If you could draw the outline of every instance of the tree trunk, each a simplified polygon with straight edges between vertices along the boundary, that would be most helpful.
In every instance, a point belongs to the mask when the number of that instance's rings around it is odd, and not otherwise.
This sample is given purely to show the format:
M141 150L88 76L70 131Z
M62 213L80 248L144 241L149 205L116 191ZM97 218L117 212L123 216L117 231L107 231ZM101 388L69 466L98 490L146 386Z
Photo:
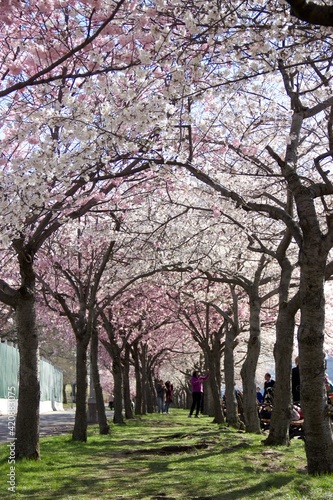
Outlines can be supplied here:
M140 354L141 360L141 361L142 391L142 414L146 414L147 412L147 403L148 389L147 372L146 359L143 347Z
M325 365L324 342L325 312L324 282L327 257L332 245L330 240L332 228L327 227L327 239L323 234L316 208L314 196L310 186L302 184L301 178L297 173L297 148L300 141L302 124L305 117L304 108L297 105L294 110L291 123L291 133L292 139L287 146L285 160L282 165L282 172L295 199L301 233L296 233L300 250L299 256L300 276L300 302L301 320L298 332L301 401L304 418L305 443L308 471L311 474L333 473L333 440L331 424L324 384ZM285 71L282 77L292 79Z
M101 341L104 346L108 352L112 360L112 371L114 382L114 413L113 422L116 424L123 424L124 422L122 411L123 406L122 403L123 395L122 372L121 349L118 345L114 337L112 325L105 321L104 324L108 332L108 335L110 342L108 342L102 339Z
M20 357L19 378L19 386L18 405L16 421L16 428L15 455L17 459L25 458L30 459L39 459L40 455L39 442L39 413L40 393L39 370L38 337L36 325L35 304L35 299L34 292L21 288L21 297L16 308L16 319L17 325L18 345Z
M221 424L225 422L222 408L221 399L221 388L219 382L219 377L216 372L217 368L216 363L214 363L214 358L215 356L213 351L208 354L208 365L210 369L209 385L211 390L212 402L214 420L213 421L214 423ZM220 366L219 368L218 368L220 373ZM219 346L216 347L219 348Z
M325 366L324 341L325 309L324 284L324 277L326 261L326 256L323 250L322 240L314 241L314 236L304 238L304 243L300 257L301 269L300 292L301 321L298 333L301 399L302 409L304 416L305 442L308 470L309 474L333 473L333 446L331 420L328 410L324 384Z
M211 385L210 381L208 381L203 383L203 392L201 398L201 400L200 411L204 414L215 419L215 406L214 408L215 403L214 399Z
M290 442L289 437L289 430L291 414L291 382L292 352L293 348L296 310L285 303L280 305L276 328L277 330L276 341L274 351L276 374L274 389L274 396L273 409L270 424L269 435L265 441L265 445L284 445L288 446Z
M146 403L147 413L154 413L156 410L156 405L155 386L152 371L148 370L145 378L146 386Z
M131 397L130 390L130 381L129 377L130 365L130 346L126 343L125 350L125 354L123 362L123 391L124 397L125 419L133 419L133 414Z
M284 235L277 250L276 255L281 270L279 288L279 308L276 326L276 342L274 347L275 369L275 379L273 409L271 417L269 435L263 444L274 446L283 445L288 446L290 443L289 432L291 413L291 384L292 354L294 341L295 321L295 316L299 306L299 292L290 299L290 285L293 271L293 267L290 261L286 256L286 253L291 241L291 233L287 229ZM291 192L287 192L287 203L288 211L292 216L294 202Z
M225 345L224 350L224 363L225 385L226 409L226 418L228 425L232 427L239 428L242 426L238 413L238 406L235 393L234 358L234 351L235 333L232 327L230 328L228 327L226 331Z
M76 346L76 374L77 378L76 385L76 407L75 420L72 438L75 441L87 442L87 407L86 403L87 395L87 350L89 342L84 334L79 340L77 337Z
M120 355L120 349L117 354L113 356L112 370L114 381L114 415L113 422L116 424L124 424L124 421L122 411L122 400L123 396L122 377L122 371Z
M109 434L110 428L107 420L104 401L102 388L100 383L100 379L98 365L98 333L96 329L93 329L91 339L90 353L91 367L91 376L92 376L95 395L97 412L98 417L99 429L100 434L103 435Z
M67 402L66 386L66 385L67 384L63 384L63 392L62 390L63 398L63 403L66 404L67 404L68 400Z
M258 360L260 352L261 342L260 319L260 301L256 296L255 298L250 294L250 337L248 343L247 356L241 370L241 374L243 386L243 404L246 432L253 433L261 433L256 400L256 388L255 377Z
M143 413L143 409L142 411L143 406L142 387L142 383L140 366L138 350L138 346L133 344L132 349L132 355L134 363L135 375L136 384L135 407L135 414L138 415L142 415Z

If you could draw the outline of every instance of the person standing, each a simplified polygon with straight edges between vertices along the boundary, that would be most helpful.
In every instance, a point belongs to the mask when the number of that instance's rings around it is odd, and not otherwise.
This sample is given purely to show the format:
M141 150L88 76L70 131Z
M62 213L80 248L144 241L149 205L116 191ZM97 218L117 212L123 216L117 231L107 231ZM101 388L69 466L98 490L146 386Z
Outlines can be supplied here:
M163 413L164 411L164 398L165 390L163 381L162 379L158 381L156 386L157 400L157 409L158 413Z
M295 404L299 404L300 402L300 381L299 362L299 358L298 355L295 359L295 365L296 365L292 370L292 393L293 403Z
M169 414L169 407L172 402L173 386L170 381L166 381L165 383L166 393L165 405L164 409L165 413Z
M265 402L265 397L267 396L268 390L270 387L271 389L273 388L275 384L275 380L272 379L270 373L266 373L264 377L265 379L264 387L264 391L263 398ZM271 392L270 390L269 392Z
M193 373L190 381L192 390L192 403L190 411L188 417L192 417L194 410L196 410L195 418L199 418L199 414L200 408L203 392L203 382L209 378L209 369L204 376L199 374L199 371L195 370Z
M256 394L257 404L259 405L263 403L263 396L261 392L260 387L257 387L256 390Z

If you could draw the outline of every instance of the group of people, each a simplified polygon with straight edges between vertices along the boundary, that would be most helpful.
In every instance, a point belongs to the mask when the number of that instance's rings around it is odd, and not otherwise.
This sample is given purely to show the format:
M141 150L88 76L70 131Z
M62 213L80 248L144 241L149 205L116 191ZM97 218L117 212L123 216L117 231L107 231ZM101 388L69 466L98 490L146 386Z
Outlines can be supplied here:
M301 399L300 390L300 382L299 363L299 359L297 356L295 359L295 366L292 370L292 392L293 400L294 404L299 404ZM333 399L333 384L329 378L326 372L324 379L324 383L326 391L327 397L327 402L332 405Z
M262 394L259 387L257 387L257 400L258 404L262 404L263 402L267 402L268 399L272 404L273 396L273 389L275 384L275 380L273 380L270 373L266 373L264 377L265 381L264 384L264 394ZM299 404L300 400L300 379L299 368L298 363L299 365L299 360L298 355L295 359L295 366L292 370L292 395L294 404Z
M192 403L188 417L192 417L195 412L195 418L199 418L199 414L203 407L203 382L209 378L209 370L207 370L206 375L201 375L199 371L195 369L190 380L192 395ZM173 400L173 385L169 380L164 383L161 379L156 382L157 406L158 413L168 414L170 405ZM276 381L272 379L271 374L267 372L264 377L264 391L262 395L260 387L256 388L257 405L261 407L269 405L272 406L273 402L273 389ZM295 420L299 419L300 405L300 384L299 359L297 355L295 359L295 366L292 370L292 388L293 410L295 410ZM333 404L333 384L329 379L327 374L325 374L325 386L327 393L328 403ZM110 399L109 406L113 410L114 401ZM134 407L133 401L131 406Z
M192 394L192 403L188 417L192 417L194 413L195 418L199 418L199 414L202 410L203 394L203 382L209 378L209 371L208 369L205 375L201 375L199 371L195 370L192 375L190 382ZM169 413L169 408L172 401L173 386L170 381L164 383L163 380L159 380L156 385L157 399L157 409L158 413ZM270 373L267 372L264 377L265 378L263 395L259 387L256 388L257 401L258 405L272 405L273 401L273 390L275 382ZM300 389L299 358L296 357L295 362L295 366L292 370L292 392L293 404L297 406L300 404ZM325 385L328 396L331 396L333 402L333 384L326 375L325 380Z
M257 389L257 402L260 404L268 400L272 403L273 397L273 389L275 384L275 380L273 380L270 373L266 373L264 377L265 381L264 384L264 394L262 395L258 386ZM292 370L292 395L294 404L299 404L300 400L300 379L299 368L298 363L299 365L299 360L298 355L295 359L295 366Z
M292 369L291 378L292 398L291 421L298 421L304 417L301 408L301 388L299 364L299 359L298 355L295 359L295 365ZM275 383L270 374L266 372L265 377L264 392L263 396L258 386L257 389L257 403L261 408L261 412L266 403L272 405L273 401L269 401L272 395L273 388ZM327 374L325 374L324 382L327 396L327 400L329 404L333 404L333 384L330 380Z
M166 381L165 384L161 378L156 384L157 402L157 409L158 413L167 414L169 413L169 407L172 402L173 390L173 385L170 381Z
M264 384L264 392L262 395L260 387L257 387L256 390L257 404L260 405L264 403L271 404L272 404L273 400L273 388L275 384L275 380L273 380L270 373L266 373L264 377L265 381Z
M201 375L199 371L195 370L192 375L190 382L192 394L192 402L190 410L188 417L192 417L192 416L195 411L195 418L199 418L199 414L202 410L203 396L203 382L207 380L210 374L208 369L206 375ZM157 412L160 413L168 414L170 405L172 402L173 386L170 381L164 383L162 379L159 379L156 385L157 405Z

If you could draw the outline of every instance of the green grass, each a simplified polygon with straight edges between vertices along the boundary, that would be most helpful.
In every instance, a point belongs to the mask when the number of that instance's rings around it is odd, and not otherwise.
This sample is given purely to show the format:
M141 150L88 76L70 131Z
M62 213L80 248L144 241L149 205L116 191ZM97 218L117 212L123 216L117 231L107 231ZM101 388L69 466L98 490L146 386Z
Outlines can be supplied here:
M307 475L303 441L294 439L289 447L267 448L262 445L263 436L245 434L211 423L211 418L188 419L186 411L173 409L171 415L153 415L130 421L120 426L111 424L111 436L99 436L97 426L89 427L88 443L71 442L70 434L41 439L41 460L37 462L23 460L15 464L16 494L9 492L7 483L9 470L7 445L0 445L0 497L17 499L102 499L179 500L296 499L333 499L333 476L312 477Z

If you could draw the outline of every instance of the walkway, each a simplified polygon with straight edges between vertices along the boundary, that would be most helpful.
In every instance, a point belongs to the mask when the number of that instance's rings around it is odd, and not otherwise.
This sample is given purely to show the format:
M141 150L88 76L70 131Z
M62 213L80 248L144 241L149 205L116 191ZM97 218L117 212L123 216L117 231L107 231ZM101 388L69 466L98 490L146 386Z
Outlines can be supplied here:
M72 409L64 411L56 411L40 414L40 437L44 437L50 435L54 435L73 431L75 415L75 409ZM12 439L11 435L9 433L9 428L11 427L11 423L8 419L8 415L0 416L0 443L7 442ZM112 417L113 412L107 411L106 413L108 418Z

